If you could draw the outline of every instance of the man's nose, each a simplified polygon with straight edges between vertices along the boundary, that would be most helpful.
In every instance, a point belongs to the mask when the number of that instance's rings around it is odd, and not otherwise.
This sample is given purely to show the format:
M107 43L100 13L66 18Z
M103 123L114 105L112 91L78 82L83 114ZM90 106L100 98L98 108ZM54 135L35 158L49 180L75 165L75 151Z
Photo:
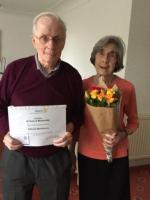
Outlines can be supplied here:
M53 38L49 38L47 42L50 43L54 43L54 39Z
M49 38L49 40L47 42L47 46L49 46L50 47L55 45L55 42L53 38Z

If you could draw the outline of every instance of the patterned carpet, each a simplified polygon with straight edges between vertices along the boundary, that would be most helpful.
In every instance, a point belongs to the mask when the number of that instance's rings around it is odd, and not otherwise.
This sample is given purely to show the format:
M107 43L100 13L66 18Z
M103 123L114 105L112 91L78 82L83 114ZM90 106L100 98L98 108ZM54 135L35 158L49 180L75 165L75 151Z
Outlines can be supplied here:
M144 165L146 166L131 167L130 170L130 176L131 190L131 194L132 200L150 200L150 165ZM76 184L76 177L74 176L71 183L70 197L69 200L79 200L78 193L78 189Z
M150 165L146 165L144 166L132 167L130 168L130 172L131 190L132 200L150 200ZM73 175L71 183L70 194L69 200L79 200L78 193L78 188L76 184L76 175ZM38 194L37 190L34 190L33 200L40 200L38 196ZM2 195L0 192L0 200L3 200ZM1 188L1 178L0 180L0 190Z
M78 187L76 183L77 183L77 176L75 173L73 176L72 174L72 179L71 183L70 192L69 200L79 200L78 189Z
M132 200L150 200L150 165L146 165L144 166L136 167L132 167L130 170L130 174L131 188Z

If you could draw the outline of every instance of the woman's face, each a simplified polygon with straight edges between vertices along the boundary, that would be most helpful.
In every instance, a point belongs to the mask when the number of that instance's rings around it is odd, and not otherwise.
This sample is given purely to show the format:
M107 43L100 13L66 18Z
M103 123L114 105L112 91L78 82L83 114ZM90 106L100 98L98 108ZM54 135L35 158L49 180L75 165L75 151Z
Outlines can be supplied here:
M95 59L95 68L98 75L107 76L111 75L112 74L113 74L117 61L117 53L115 44L111 43L105 46L104 47L101 51L96 54Z

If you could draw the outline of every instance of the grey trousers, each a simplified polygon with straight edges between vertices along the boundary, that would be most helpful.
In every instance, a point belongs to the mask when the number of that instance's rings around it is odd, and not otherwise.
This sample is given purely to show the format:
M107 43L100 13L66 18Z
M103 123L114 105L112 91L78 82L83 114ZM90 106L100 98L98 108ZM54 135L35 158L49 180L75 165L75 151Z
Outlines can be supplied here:
M32 192L34 185L37 185L39 192L41 200L68 200L70 183L71 162L70 155L68 149L64 148L62 151L58 152L51 156L47 157L38 158L28 157L16 151L11 151L6 148L5 147L3 155L3 180L2 184L3 188L3 200L32 200Z

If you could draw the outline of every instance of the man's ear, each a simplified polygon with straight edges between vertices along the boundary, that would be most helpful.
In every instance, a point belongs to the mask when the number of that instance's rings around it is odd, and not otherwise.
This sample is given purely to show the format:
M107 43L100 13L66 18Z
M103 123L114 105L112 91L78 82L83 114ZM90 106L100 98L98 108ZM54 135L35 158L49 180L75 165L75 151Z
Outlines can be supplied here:
M32 44L35 49L36 49L36 44L34 36L32 36Z

